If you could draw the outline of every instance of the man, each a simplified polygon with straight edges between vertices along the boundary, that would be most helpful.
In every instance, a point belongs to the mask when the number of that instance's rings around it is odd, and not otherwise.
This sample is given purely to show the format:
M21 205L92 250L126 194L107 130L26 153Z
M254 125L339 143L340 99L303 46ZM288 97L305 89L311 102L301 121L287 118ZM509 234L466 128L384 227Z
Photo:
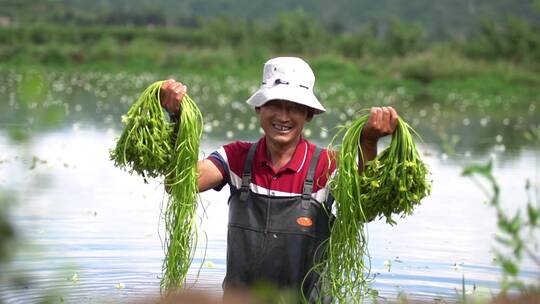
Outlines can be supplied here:
M211 189L219 190L226 184L230 184L227 271L224 283L225 288L244 288L260 283L268 283L280 288L301 289L305 297L316 297L317 274L311 268L322 259L323 252L321 244L329 237L332 200L327 187L328 178L335 168L335 164L325 149L320 149L302 137L303 126L316 115L323 113L325 109L313 93L315 77L309 65L299 57L278 57L265 62L261 88L246 101L255 108L264 135L257 143L236 142L223 146L205 159L198 162L199 192ZM371 160L377 155L377 139L394 132L397 124L397 112L391 107L374 107L359 140L365 160ZM173 115L177 115L181 107L180 102L186 93L186 86L173 80L169 80L161 86L161 104Z

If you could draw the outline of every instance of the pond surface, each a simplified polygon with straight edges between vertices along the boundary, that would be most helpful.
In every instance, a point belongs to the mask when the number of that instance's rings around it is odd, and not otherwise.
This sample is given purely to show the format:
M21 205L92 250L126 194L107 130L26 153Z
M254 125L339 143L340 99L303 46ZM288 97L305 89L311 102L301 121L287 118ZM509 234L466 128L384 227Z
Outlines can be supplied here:
M14 198L8 212L21 244L9 264L1 264L0 303L35 302L47 297L53 302L88 302L107 303L130 302L158 295L163 253L161 241L164 234L161 212L166 199L159 179L146 184L140 179L114 167L107 154L121 131L120 117L146 85L164 76L149 74L134 75L97 73L75 74L49 73L27 74L5 70L0 73L2 100L0 104L0 190ZM306 128L305 136L322 146L327 145L338 124L343 124L357 116L357 111L372 106L367 100L381 100L380 104L394 105L403 118L413 125L424 138L419 147L432 172L433 192L411 216L398 220L397 226L389 226L383 221L374 221L368 225L372 272L376 276L373 285L384 299L393 300L402 292L409 298L426 300L430 302L454 301L461 292L464 278L466 292L486 297L500 289L501 270L493 263L496 227L495 211L484 202L488 199L477 183L460 175L465 165L494 160L494 172L502 188L501 200L509 212L524 206L527 200L525 185L528 178L536 188L540 179L540 149L538 141L529 137L540 127L539 98L523 101L483 101L477 96L450 96L454 103L416 101L400 88L390 92L367 92L362 96L348 96L338 84L318 93L326 97L329 113L316 117ZM188 79L192 97L198 100L205 117L205 130L201 158L221 145L237 139L255 141L260 134L256 118L243 101L257 84L231 78L222 83L196 76ZM193 288L219 294L225 270L228 189L218 193L212 190L201 194L199 213L207 241L201 242L188 279ZM540 268L529 259L522 263L521 276L526 282L539 282ZM530 243L538 245L538 235L530 237ZM359 101L346 103L347 99Z

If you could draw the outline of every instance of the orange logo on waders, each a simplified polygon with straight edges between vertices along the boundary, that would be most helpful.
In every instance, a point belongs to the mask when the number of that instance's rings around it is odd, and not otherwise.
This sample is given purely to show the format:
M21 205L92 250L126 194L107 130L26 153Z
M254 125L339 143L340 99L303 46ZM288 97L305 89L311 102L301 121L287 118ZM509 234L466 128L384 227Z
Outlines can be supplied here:
M309 217L298 217L296 221L300 226L308 227L312 226L313 222L312 221Z

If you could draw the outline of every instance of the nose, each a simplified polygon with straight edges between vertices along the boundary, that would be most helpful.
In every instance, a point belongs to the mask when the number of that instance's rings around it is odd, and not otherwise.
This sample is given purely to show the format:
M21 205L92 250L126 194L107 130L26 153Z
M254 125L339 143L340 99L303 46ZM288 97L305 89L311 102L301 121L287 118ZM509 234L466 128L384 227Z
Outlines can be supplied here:
M280 103L276 110L276 118L282 121L288 121L289 119L289 108L286 104L282 103Z

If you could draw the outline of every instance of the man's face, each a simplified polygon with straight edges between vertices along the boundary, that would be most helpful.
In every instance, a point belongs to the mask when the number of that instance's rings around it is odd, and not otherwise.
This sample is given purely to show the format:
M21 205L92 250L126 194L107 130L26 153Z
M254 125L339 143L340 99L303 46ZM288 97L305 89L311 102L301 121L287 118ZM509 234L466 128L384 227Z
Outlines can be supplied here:
M304 126L305 122L311 120L309 113L308 107L292 102L281 100L273 100L256 109L257 114L259 115L261 126L265 133L267 140L275 144L280 145L294 144L300 136Z

